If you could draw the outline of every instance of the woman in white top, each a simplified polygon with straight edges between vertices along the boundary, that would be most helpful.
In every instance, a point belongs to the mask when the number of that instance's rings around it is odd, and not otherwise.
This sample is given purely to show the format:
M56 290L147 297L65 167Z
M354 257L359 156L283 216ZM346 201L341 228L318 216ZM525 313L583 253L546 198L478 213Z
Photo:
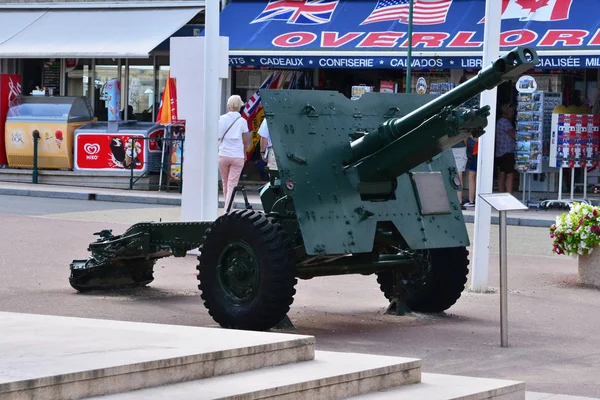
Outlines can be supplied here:
M248 146L248 139L247 135L248 131L247 121L242 117L239 111L243 105L240 95L232 95L227 102L228 113L220 116L219 121L219 138L218 163L223 186L223 192L225 200L225 209L228 206L230 197L234 187L237 186L245 161L245 153Z

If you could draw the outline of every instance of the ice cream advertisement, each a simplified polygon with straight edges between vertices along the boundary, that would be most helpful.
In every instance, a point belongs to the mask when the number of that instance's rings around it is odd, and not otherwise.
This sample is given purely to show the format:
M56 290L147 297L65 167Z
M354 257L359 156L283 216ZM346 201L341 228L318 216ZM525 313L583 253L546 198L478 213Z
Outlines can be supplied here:
M72 168L73 162L73 143L72 141L73 131L83 123L72 124L45 122L8 122L6 125L6 133L5 143L9 166L30 168L33 164L33 132L38 130L40 137L38 144L38 166L41 168Z
M134 135L95 133L80 133L76 135L75 154L75 169L80 170L111 171L119 170L128 171L132 169L138 171L144 169L144 145L143 136L139 135ZM140 140L130 140L137 138Z
M106 83L107 93L108 98L107 98L106 102L108 110L108 121L120 121L120 110L121 106L120 91L120 81L117 79L111 79Z

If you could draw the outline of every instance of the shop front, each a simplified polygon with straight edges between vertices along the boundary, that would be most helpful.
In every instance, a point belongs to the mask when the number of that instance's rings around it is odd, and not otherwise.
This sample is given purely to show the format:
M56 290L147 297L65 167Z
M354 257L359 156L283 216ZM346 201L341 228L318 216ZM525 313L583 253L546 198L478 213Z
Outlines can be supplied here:
M316 89L337 90L350 98L364 90L405 92L408 48L408 1L380 0L376 2L361 0L348 0L271 2L233 0L223 10L221 16L221 35L230 37L230 64L232 72L232 90L248 99L254 95L261 82L274 71L302 71L310 77L309 87ZM529 74L535 79L538 92L547 93L547 99L559 96L560 103L569 106L573 103L594 105L600 74L600 20L589 10L600 10L596 0L558 0L546 2L511 0L502 0L500 45L503 52L518 46L534 47L540 56L540 62ZM416 1L414 9L410 90L414 93L443 93L476 74L482 67L483 34L485 23L485 0L449 0L432 2ZM539 169L523 172L521 182L528 181L531 189L542 197L553 197L558 189L556 176L559 169L549 166L550 123L546 123L541 132L545 143ZM498 90L498 101L518 101L517 81L504 84Z
M0 23L5 28L0 31L0 76L1 88L0 117L10 106L3 100L7 93L12 101L18 96L55 98L58 104L61 98L72 99L82 98L91 106L92 118L99 123L106 123L111 117L110 105L113 105L112 115L121 123L144 125L142 131L155 122L169 71L169 38L175 36L196 36L201 32L204 22L204 1L157 1L137 2L87 2L13 3L0 5ZM112 172L105 167L78 169L72 161L63 167L41 172L40 181L55 182L59 174L63 184L78 184L93 181L95 177L101 177L103 184L126 187L126 174L116 170ZM12 163L5 153L5 144L12 145L0 129L0 180L15 181L26 181L31 174L25 166ZM120 104L111 103L109 82L116 82L120 90ZM68 147L72 153L69 159L73 160L76 142L75 134L70 133ZM139 181L138 188L148 188L149 178ZM11 89L6 89L3 77L10 77ZM155 168L141 168L155 173ZM121 127L118 132L106 132L106 134L120 134ZM113 163L115 169L124 163ZM1 120L3 130L6 121Z

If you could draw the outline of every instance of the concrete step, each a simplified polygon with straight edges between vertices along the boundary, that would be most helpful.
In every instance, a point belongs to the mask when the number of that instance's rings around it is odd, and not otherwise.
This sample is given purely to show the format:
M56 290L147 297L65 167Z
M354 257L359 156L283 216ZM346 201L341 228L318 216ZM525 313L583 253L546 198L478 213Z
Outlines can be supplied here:
M517 381L481 378L452 375L422 373L420 384L394 388L349 398L352 400L413 400L417 399L438 400L486 400L490 399L505 400L526 400L525 383Z
M106 400L167 399L171 400L186 399L248 399L323 400L332 400L343 399L387 388L418 383L421 379L420 360L410 358L392 357L363 354L316 351L314 360L293 364L259 369L236 374L140 390L108 396L93 397L98 400Z
M130 171L106 172L99 172L60 170L43 169L38 171L38 180L39 184L53 185L68 185L78 187L83 189L87 188L130 189ZM0 168L0 181L14 183L32 183L32 178L33 170L26 168ZM134 180L138 179L134 184L134 189L147 191L158 188L159 178L157 173L142 175L138 172L134 172Z
M0 359L0 399L77 399L100 395L110 394L150 387L243 372L254 369L310 360L314 359L314 337L288 334L140 323L0 312L0 347L2 355Z

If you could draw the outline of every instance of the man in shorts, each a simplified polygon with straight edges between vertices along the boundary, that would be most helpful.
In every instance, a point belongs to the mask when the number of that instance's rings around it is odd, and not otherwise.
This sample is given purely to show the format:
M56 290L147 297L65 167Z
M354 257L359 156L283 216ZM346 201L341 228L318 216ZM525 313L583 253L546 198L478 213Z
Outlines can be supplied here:
M458 172L461 185L461 189L457 191L458 199L462 209L466 209L463 205L463 194L462 190L463 182L463 174L466 169L467 161L467 152L466 141L462 141L452 147L452 150Z

